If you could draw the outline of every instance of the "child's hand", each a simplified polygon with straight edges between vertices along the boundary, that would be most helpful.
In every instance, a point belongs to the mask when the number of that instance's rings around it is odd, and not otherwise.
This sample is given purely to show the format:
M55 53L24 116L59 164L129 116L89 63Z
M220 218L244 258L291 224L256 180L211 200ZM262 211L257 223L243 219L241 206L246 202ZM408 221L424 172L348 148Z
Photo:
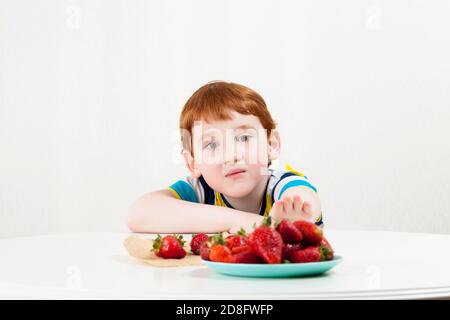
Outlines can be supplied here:
M273 220L277 222L283 219L286 219L291 221L302 220L313 222L313 216L312 207L310 203L306 201L303 201L299 195L296 195L292 197L286 197L281 200L277 200L274 204L269 214Z

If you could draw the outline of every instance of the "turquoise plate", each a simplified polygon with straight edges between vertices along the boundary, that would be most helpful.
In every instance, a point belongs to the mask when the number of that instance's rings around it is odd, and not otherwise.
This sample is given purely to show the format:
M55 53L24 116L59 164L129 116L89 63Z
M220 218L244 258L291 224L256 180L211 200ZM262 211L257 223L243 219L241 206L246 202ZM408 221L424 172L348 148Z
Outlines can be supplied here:
M339 256L335 256L333 260L313 263L294 263L272 264L249 264L227 263L214 262L203 260L201 261L210 268L221 274L245 277L296 277L318 275L326 272L330 270L341 262L342 262L343 258Z

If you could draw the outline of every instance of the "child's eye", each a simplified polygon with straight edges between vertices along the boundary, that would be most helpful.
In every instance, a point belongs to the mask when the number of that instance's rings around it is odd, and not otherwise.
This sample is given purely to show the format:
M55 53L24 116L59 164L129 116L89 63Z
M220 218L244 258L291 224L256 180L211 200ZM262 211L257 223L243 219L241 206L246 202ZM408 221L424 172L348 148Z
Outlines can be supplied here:
M215 150L217 146L217 143L215 142L212 142L208 143L205 147L205 149Z
M248 140L253 136L249 135L241 135L237 137L236 136L236 141L239 142L248 142Z

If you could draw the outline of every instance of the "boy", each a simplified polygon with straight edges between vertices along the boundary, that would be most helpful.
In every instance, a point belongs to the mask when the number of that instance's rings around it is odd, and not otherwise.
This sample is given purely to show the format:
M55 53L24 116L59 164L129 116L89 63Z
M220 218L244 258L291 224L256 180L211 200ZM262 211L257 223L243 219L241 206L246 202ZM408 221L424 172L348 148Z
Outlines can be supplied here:
M273 120L262 97L251 89L238 84L216 81L207 84L196 91L185 104L180 117L180 125L183 157L190 176L173 184L168 188L143 195L131 207L128 223L129 229L134 232L163 233L210 233L226 231L235 232L241 228L251 231L255 222L258 226L264 217L269 215L276 221L285 218L291 220L307 220L322 226L321 205L315 188L306 176L286 165L286 170L275 170L270 168L271 162L280 156L280 138Z

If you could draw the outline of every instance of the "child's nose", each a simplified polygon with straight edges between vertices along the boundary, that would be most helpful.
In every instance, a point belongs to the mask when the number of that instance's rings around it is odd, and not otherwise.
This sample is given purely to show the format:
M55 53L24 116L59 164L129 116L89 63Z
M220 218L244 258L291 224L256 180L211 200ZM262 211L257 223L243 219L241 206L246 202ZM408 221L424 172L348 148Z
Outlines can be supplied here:
M244 159L244 151L239 149L236 145L233 145L232 147L225 149L224 160L225 163L234 163L243 159Z
M234 152L234 150L232 151L225 151L224 160L225 163L232 163L236 162L237 158L236 160L236 152Z

